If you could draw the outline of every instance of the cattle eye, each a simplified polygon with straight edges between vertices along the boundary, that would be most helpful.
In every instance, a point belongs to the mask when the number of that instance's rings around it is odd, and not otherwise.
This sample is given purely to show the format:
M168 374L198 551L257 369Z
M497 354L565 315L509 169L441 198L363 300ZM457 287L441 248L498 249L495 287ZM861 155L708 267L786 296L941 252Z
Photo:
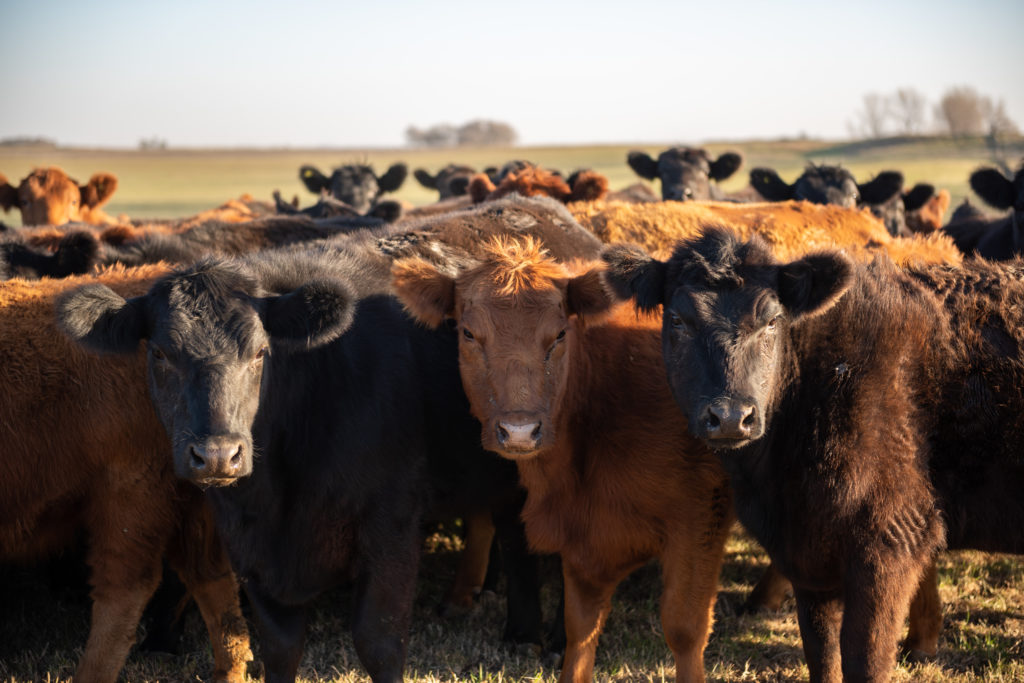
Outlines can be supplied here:
M767 324L767 328L770 332L775 330L780 319L782 315L775 315Z
M154 358L158 360L165 360L166 356L164 352L157 346L151 346L151 352Z
M556 342L564 339L566 335L566 330L562 329L559 333L556 338Z
M684 326L684 322L681 316L674 312L670 312L670 324L675 328L681 328Z
M463 328L463 337L468 340L474 340L475 338L473 334L466 328Z
M257 352L254 357L255 362L264 359L270 349L266 346L262 346Z

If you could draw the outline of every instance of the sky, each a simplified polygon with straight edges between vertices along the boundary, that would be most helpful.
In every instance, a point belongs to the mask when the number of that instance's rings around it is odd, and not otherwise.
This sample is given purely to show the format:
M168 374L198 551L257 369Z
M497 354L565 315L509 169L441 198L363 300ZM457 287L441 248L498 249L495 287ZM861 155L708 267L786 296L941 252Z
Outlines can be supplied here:
M403 145L405 128L492 118L512 124L524 145L735 140L800 136L844 139L866 92L888 94L908 85L924 94L931 107L950 86L967 85L1005 104L1008 116L1024 129L1024 0L860 0L856 2L715 0L658 2L648 0L477 2L363 0L359 2L184 0L172 3L145 0L0 0L0 63L5 64L6 89L0 101L0 137L44 136L65 145L135 147L142 138L158 136L174 147L391 147Z

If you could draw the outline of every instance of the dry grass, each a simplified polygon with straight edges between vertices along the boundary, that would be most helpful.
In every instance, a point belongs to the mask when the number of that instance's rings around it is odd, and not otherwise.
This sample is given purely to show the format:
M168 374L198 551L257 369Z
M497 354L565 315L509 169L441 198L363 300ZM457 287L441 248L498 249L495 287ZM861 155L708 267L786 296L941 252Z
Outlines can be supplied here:
M938 661L927 665L899 664L892 679L898 682L1024 681L1024 560L969 552L945 554L939 567L945 620ZM544 683L556 681L558 673L533 652L514 649L499 642L505 605L501 597L486 594L471 612L448 622L436 616L435 607L454 570L456 557L449 537L433 538L424 556L407 663L407 680L425 683L526 681ZM793 605L774 615L737 615L737 609L767 563L766 557L739 531L729 544L716 611L716 623L705 657L710 682L807 680ZM51 594L38 579L17 571L14 580L4 581L0 597L5 610L0 630L0 681L68 681L83 645L88 626L88 600L80 593ZM657 607L659 569L652 564L635 573L617 590L612 613L598 649L596 679L602 681L672 681L675 670L660 631ZM350 594L341 588L318 599L300 674L301 681L343 683L368 682L355 654L348 629ZM192 613L182 656L160 656L133 652L122 676L128 681L195 681L209 675L212 664L200 619ZM550 619L557 603L554 565L548 565L545 598L546 617Z

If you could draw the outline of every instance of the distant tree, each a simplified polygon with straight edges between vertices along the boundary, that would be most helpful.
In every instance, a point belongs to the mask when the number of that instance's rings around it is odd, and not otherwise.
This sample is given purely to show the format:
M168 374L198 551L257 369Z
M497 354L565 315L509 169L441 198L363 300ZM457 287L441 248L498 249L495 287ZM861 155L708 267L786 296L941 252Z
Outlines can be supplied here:
M888 110L891 116L895 121L900 132L907 135L911 135L922 131L924 127L926 99L924 95L910 87L899 88L889 99Z
M884 135L886 123L889 116L887 98L875 92L864 94L862 101L862 108L855 113L855 121L847 126L855 137L862 137L872 139L880 138Z
M57 143L52 139L44 137L22 136L13 136L0 139L0 147L36 147L54 149L57 147Z
M516 132L512 126L503 122L484 120L474 120L465 124L458 129L457 138L459 146L511 146L515 144L518 137Z
M466 146L513 146L517 140L517 133L511 125L502 122L485 120L474 120L457 127L447 123L434 125L424 130L410 125L405 132L406 141L410 146L431 147Z
M166 140L155 135L149 138L144 138L140 139L138 146L140 150L146 151L165 150L168 148L168 144Z
M993 101L986 97L982 103L982 107L986 130L985 139L993 159L1008 176L1012 176L1013 170L1009 162L1006 147L1008 139L1020 136L1020 130L1015 122L1008 115L1005 110L1005 104L1003 100Z
M938 123L954 138L961 138L973 135L981 135L985 133L986 116L987 108L991 108L991 102L985 103L988 99L979 94L975 89L969 86L958 86L948 89L940 100L935 110L935 117Z
M424 130L419 129L414 126L407 128L405 133L408 144L412 146L435 147L442 147L453 146L457 140L457 132L454 126L446 124L438 124Z

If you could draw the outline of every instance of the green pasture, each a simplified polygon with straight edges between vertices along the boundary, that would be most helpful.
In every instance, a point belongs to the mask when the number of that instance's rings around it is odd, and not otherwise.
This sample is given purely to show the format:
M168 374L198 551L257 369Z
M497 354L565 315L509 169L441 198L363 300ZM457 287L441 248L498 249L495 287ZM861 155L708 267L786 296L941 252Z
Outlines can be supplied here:
M433 173L448 163L461 163L480 168L522 158L567 172L586 167L607 175L613 190L641 181L626 164L627 151L638 148L655 155L666 146L602 145L575 147L548 147L356 150L352 149L176 150L157 151L13 148L0 147L0 171L15 183L36 166L58 165L82 183L98 170L116 174L120 185L106 208L111 215L125 214L134 218L168 218L192 215L245 193L269 201L275 188L288 200L297 195L303 207L316 201L298 179L298 168L311 163L325 172L343 163L369 162L380 172L398 160ZM842 164L863 181L884 170L896 169L904 172L908 187L917 182L928 182L951 191L954 207L969 194L968 175L980 165L991 163L991 156L981 140L956 144L942 140L924 139L884 145L848 144L801 140L706 143L711 152L737 151L744 155L743 168L723 185L728 192L747 186L749 170L760 165L776 168L784 179L792 182L808 162ZM395 197L417 205L433 202L437 195L419 185L411 174ZM1011 166L1024 154L1024 141L1009 149ZM16 226L20 220L15 210L0 219Z

